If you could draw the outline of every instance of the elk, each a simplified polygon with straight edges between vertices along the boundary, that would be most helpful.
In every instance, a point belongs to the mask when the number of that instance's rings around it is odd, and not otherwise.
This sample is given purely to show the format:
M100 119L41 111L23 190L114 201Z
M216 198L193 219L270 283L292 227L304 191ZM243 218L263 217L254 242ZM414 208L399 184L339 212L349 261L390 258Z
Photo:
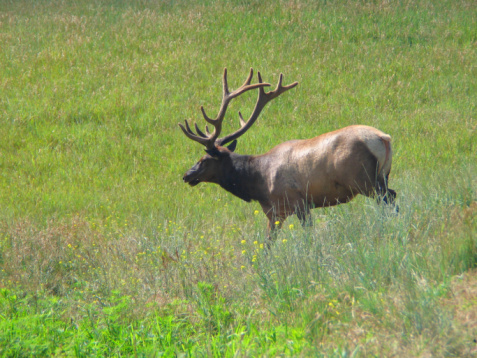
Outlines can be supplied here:
M298 81L288 85L282 85L284 75L280 74L277 86L273 91L265 92L264 87L269 87L270 83L264 83L258 71L258 83L250 84L254 73L252 68L244 84L230 93L227 81L227 70L224 69L222 103L216 118L209 118L201 105L201 112L206 122L214 127L211 134L207 126L204 134L195 123L195 133L191 128L187 120L179 126L187 137L205 146L206 155L184 174L183 181L191 186L204 182L215 183L236 196L248 202L254 200L259 202L268 219L268 236L270 240L288 216L296 214L304 227L311 224L311 208L332 206L349 202L358 194L374 197L387 203L393 204L397 193L387 186L392 160L391 137L376 128L363 125L352 125L309 139L288 141L278 145L265 154L259 155L241 155L234 152L238 138L244 134L254 123L267 103L298 85ZM246 122L239 111L240 129L219 139L224 118L230 101L244 93L258 88L258 96L254 110Z

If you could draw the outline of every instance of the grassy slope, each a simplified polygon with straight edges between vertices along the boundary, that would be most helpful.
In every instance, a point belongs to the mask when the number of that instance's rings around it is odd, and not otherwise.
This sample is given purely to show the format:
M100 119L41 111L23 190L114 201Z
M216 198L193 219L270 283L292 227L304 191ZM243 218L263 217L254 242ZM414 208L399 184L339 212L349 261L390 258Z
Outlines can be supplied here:
M472 2L362 3L339 1L334 3L297 1L271 5L256 1L217 3L90 2L79 1L72 3L41 1L30 7L20 2L0 2L0 110L1 116L0 141L0 254L3 319L3 353L28 352L89 354L93 353L170 352L227 355L322 353L326 355L367 354L472 354L471 333L455 321L444 300L450 289L450 277L475 266L476 158L475 154L477 10ZM272 103L255 125L239 142L239 153L261 153L287 139L307 137L354 123L373 125L392 135L395 154L391 182L399 195L401 214L395 217L363 197L345 206L315 212L315 227L307 232L297 228L297 220L290 218L271 255L262 255L264 219L257 204L245 204L214 186L184 187L180 176L203 152L180 133L176 123L186 118L200 118L200 104L213 114L220 102L222 68L228 67L231 88L240 85L250 67L261 71L265 80L274 83L283 71L286 83L298 80L301 85ZM229 108L230 129L237 127L236 111L246 114L255 100L250 94ZM475 313L475 302L469 301L469 311Z

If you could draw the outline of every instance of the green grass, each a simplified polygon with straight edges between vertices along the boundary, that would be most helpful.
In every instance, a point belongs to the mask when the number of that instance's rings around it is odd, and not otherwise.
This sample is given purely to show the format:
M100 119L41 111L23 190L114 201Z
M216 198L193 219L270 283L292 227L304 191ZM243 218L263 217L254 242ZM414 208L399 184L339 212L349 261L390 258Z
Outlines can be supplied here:
M473 1L285 1L270 3L255 1L202 2L176 1L0 1L0 335L0 355L7 356L264 356L366 357L371 356L475 356L477 326L464 317L476 317L477 301L463 289L476 286L477 242L476 120L477 110L477 9ZM176 124L191 117L201 125L200 105L213 115L220 105L222 68L228 68L230 88L241 85L251 66L273 85L283 72L286 84L299 80L299 86L272 102L238 144L238 153L259 154L286 140L313 136L351 124L372 125L392 135L394 155L389 186L398 192L399 216L363 197L346 205L313 211L314 228L303 230L296 218L289 218L269 253L264 250L266 219L257 203L247 204L214 185L185 186L181 175L202 156L204 149L184 136ZM238 109L247 117L256 98L248 93L230 105L224 131L233 131L238 127Z

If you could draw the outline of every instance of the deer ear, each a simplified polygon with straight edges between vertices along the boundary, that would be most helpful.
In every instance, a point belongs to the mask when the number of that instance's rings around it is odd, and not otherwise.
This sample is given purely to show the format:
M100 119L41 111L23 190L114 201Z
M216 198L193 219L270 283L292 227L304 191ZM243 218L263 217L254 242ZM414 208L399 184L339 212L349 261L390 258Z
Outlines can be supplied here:
M220 155L221 154L217 147L214 146L213 148L209 149L205 149L205 152L211 156L215 158L218 158Z
M234 152L236 148L237 142L237 140L233 140L227 147L231 152Z

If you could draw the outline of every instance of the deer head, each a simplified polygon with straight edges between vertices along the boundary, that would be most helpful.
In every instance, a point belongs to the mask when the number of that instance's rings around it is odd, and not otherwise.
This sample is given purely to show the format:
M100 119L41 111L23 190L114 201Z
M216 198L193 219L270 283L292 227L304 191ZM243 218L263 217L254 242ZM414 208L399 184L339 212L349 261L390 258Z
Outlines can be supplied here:
M206 155L199 160L183 177L184 182L194 186L202 182L209 182L220 183L220 177L229 171L231 163L230 154L235 150L236 144L236 139L243 135L254 123L267 103L298 84L299 83L295 82L287 86L282 86L283 76L281 73L276 89L267 93L263 89L271 84L264 83L258 71L258 83L254 84L250 84L253 76L253 69L250 69L250 73L243 85L230 93L227 80L227 69L224 69L223 80L223 94L222 103L218 113L215 119L209 118L205 112L203 106L201 106L201 111L205 121L213 126L214 130L211 134L206 124L205 132L200 130L197 124L195 124L195 134L186 119L185 125L179 124L184 134L189 138L205 146ZM222 128L222 124L230 101L247 91L259 88L258 98L254 110L247 121L244 120L241 113L239 111L240 129L219 139ZM228 147L224 147L227 143L231 143Z

